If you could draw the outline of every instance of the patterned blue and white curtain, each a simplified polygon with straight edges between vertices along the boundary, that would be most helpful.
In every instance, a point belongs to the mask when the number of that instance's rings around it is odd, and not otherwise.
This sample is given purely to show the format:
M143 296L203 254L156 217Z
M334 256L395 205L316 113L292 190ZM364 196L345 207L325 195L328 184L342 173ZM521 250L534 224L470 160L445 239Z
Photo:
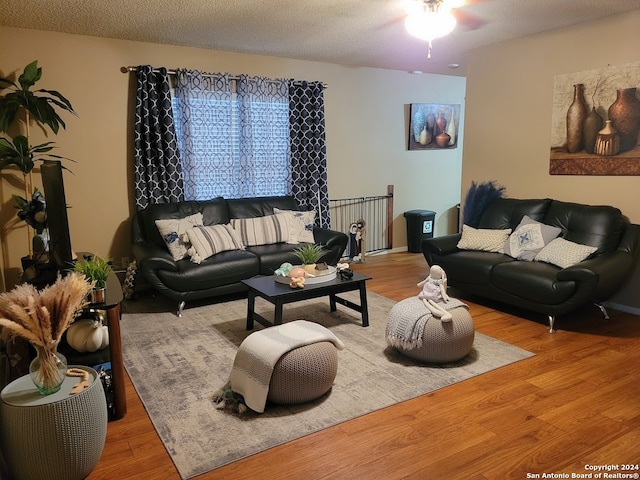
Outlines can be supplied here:
M174 127L169 79L165 68L155 69L150 66L138 66L137 71L137 82L134 137L135 203L138 211L150 204L180 201L184 199L184 194L181 167Z
M330 224L329 202L327 182L326 143L324 105L324 85L320 82L305 82L290 80L289 85L289 111L290 151L292 178L291 193L297 201L301 210L316 210L316 222L320 227L329 228Z
M185 199L190 200L206 200L216 196L235 197L240 176L234 156L235 141L234 126L231 82L228 74L215 74L179 69L176 73L175 102L179 146L181 154L185 187Z
M289 109L288 84L286 80L269 79L262 77L251 77L241 74L236 85L238 104L240 132L239 143L239 156L240 176L237 197L253 197L273 195L286 195L291 193L291 171L289 157Z

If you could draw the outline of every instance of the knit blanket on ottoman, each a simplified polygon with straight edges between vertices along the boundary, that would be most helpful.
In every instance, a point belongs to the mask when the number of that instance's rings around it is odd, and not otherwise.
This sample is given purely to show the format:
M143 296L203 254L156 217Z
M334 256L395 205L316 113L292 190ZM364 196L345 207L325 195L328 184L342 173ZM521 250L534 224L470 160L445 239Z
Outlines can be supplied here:
M258 413L264 412L273 370L279 359L288 352L299 347L325 341L330 341L341 351L345 345L328 329L318 324L303 320L297 320L255 332L251 334L242 342L236 355L230 376L230 387L234 393L242 395L247 406Z
M406 350L410 350L422 347L422 339L427 322L434 316L427 308L418 296L405 299L395 304L390 312L386 328L386 340L388 345ZM438 302L439 306L448 311L461 307L468 308L468 306L458 299L454 298L450 298L449 302ZM434 321L440 321L436 317Z

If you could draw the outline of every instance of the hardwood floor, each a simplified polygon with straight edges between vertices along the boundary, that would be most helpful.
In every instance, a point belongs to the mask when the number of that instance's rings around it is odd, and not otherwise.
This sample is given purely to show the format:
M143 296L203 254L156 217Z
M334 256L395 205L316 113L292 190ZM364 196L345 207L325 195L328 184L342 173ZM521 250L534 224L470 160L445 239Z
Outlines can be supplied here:
M575 314L558 318L556 334L548 334L544 316L494 310L466 299L478 331L536 353L534 357L324 430L199 476L198 480L231 479L380 479L514 479L543 478L543 474L595 474L585 466L619 464L619 469L607 473L640 473L636 470L622 471L622 464L640 464L640 317L610 310L610 321L604 321L596 307L589 307ZM123 419L109 423L106 445L101 460L88 479L180 479L156 433L128 377L126 381L128 412ZM428 274L427 266L421 254L396 253L367 257L365 264L353 264L353 269L373 276L367 288L397 301L418 293L417 283Z

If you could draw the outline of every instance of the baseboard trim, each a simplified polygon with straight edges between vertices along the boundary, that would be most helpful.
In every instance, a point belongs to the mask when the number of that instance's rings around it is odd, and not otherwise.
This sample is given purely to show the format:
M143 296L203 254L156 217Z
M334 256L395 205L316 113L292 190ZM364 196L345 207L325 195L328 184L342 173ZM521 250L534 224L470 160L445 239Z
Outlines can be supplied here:
M612 309L635 315L640 316L640 308L633 307L626 305L617 303L609 302L605 302L602 304L606 307L610 307Z

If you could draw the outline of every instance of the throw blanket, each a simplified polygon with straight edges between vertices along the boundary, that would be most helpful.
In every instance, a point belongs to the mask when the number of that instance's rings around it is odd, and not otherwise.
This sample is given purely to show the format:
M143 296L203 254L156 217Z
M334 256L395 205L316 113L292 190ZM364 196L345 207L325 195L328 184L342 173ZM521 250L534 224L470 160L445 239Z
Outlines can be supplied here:
M386 340L388 345L398 348L409 350L422 347L422 338L426 324L433 316L432 314L418 297L411 297L397 303L390 312L386 329ZM451 297L449 302L439 302L438 305L448 311L461 307L468 308L468 306L458 299ZM435 321L441 321L436 318Z
M264 413L271 378L275 364L285 353L302 346L324 341L330 341L341 351L345 345L328 329L318 324L303 320L297 320L252 333L242 342L236 355L230 376L230 385L233 392L242 395L247 406L258 413Z

